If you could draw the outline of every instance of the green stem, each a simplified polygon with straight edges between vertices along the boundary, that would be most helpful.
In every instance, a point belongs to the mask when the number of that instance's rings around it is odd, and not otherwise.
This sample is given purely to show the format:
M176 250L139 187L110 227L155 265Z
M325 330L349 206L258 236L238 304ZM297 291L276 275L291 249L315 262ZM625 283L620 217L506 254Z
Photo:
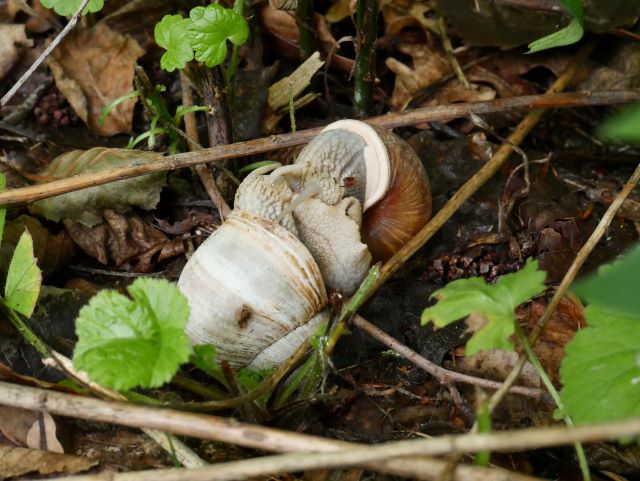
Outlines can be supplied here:
M44 343L27 325L14 310L4 305L3 304L4 309L13 325L18 329L27 342L33 346L43 357L50 357L50 350Z
M566 425L570 427L574 426L573 420L565 412L565 408L560 395L535 354L525 334L520 326L516 324L516 333L521 344L529 360L533 365L545 386L552 397ZM584 449L581 443L574 443L574 445L582 474L585 481L591 481L590 473Z
M227 99L229 107L232 111L235 109L235 90L233 80L237 71L237 68L239 60L239 45L233 44L229 64L226 68L221 64L221 68L227 93ZM233 9L238 15L243 16L244 10L244 0L235 0Z
M362 117L372 115L373 99L373 92L376 75L376 53L375 44L377 33L378 0L357 0L356 7L356 25L357 29L356 46L356 54L355 77L354 94L355 112L357 116Z
M327 358L332 354L336 344L346 329L346 324L364 302L376 284L380 276L380 265L376 264L370 268L367 275L356 292L343 307L338 320L330 332L324 348L324 353Z
M298 5L296 11L296 16L299 33L301 54L304 59L308 58L315 50L314 32L312 27L313 23L313 17L314 11L313 0L298 0Z

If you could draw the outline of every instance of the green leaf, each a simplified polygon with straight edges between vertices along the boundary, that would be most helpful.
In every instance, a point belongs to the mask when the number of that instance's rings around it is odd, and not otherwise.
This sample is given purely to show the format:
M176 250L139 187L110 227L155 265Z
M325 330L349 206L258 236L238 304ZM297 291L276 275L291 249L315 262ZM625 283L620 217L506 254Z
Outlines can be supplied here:
M4 229L6 212L6 208L2 207L0 207L0 244L2 243L3 237L3 233ZM0 192L6 189L6 178L1 172L0 175Z
M228 385L226 379L219 364L216 361L217 353L214 345L196 345L193 349L193 355L191 358L191 362L197 367L210 375L224 386Z
M640 316L611 311L593 303L584 310L588 326L577 333L572 342L565 347L565 355L560 371L561 379L564 386L560 394L567 412L577 424L611 421L640 416Z
M112 290L104 290L93 297L87 306L83 307L76 322L76 331L78 338L74 353L74 366L87 371L91 379L107 387L122 391L138 386L149 388L159 386L171 379L180 365L188 360L191 349L188 339L184 332L189 316L189 307L186 299L174 285L165 280L155 279L139 279L127 288L132 300Z
M20 238L16 247L8 270L5 288L5 297L4 302L6 306L27 317L30 317L34 309L38 296L42 279L41 272L36 264L36 260L33 253L33 243L31 235L26 229Z
M560 30L539 39L533 42L528 45L529 49L528 53L533 53L551 48L570 45L579 41L584 34L584 25L583 12L581 0L561 0L562 5L574 16L568 25Z
M189 32L192 47L195 52L196 61L204 62L209 68L218 65L224 61L227 51L226 39L237 45L244 43L248 37L249 30L246 22L243 18L231 9L227 9L215 3L207 6L193 8L190 13L191 24Z
M161 21L155 26L154 33L156 43L167 51L161 56L161 68L170 72L177 68L181 69L185 67L186 63L194 58L193 51L190 42L188 31L192 21L179 15L165 15Z
M83 0L41 0L40 3L45 7L49 9L54 9L57 14L64 16L68 16L73 14L77 11ZM82 13L84 15L90 12L98 12L104 7L104 0L90 0Z
M599 268L597 273L582 281L572 289L587 301L613 311L617 311L635 316L640 316L640 302L639 289L632 286L638 286L638 272L640 272L640 245L637 245L622 257L610 264L604 265Z
M599 136L604 140L609 141L615 141L636 144L640 144L640 104L634 104L609 119L599 127L598 132Z
M544 281L547 274L537 270L538 262L529 260L523 269L518 272L506 275L493 285L489 285L481 278L460 279L452 282L432 295L438 299L437 304L424 310L421 319L423 325L432 320L437 327L442 327L474 313L467 321L474 333L467 344L465 354L471 355L479 351L492 349L513 350L513 346L508 338L513 334L515 326L515 310L518 305L543 292L545 288Z

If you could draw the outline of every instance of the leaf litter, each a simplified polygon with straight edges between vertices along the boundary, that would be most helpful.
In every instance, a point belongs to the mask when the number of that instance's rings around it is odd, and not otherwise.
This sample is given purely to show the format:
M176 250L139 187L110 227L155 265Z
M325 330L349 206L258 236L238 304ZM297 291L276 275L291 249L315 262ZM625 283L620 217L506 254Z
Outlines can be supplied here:
M395 279L387 283L362 311L362 315L428 358L451 369L502 380L514 356L504 351L487 351L474 357L463 355L472 321L437 330L416 323L432 293L446 284L478 275L497 287L534 255L553 283L560 281L586 237L622 182L614 173L628 168L601 160L611 157L634 159L635 153L604 145L590 133L603 116L596 111L561 112L542 122L524 146L533 159L553 150L560 159L578 150L582 167L552 159L553 167L531 165L531 188L526 199L508 197L522 187L523 177L504 171L477 193ZM159 175L51 198L29 207L34 217L18 217L24 210L10 209L3 243L2 264L6 267L25 225L32 234L37 261L48 283L79 285L64 269L68 266L77 267L92 291L105 287L123 290L127 284L120 275L133 271L160 274L174 280L184 261L180 255L191 251L217 222L209 202L185 171L180 180L196 192L196 196L174 196ZM551 52L530 56L473 46L490 43L507 48L536 36L563 15L546 11L538 25L523 7L507 18L499 6L479 13L438 2L451 24L447 28L457 60L472 88L463 87L438 36L438 11L433 4L397 0L382 2L374 96L376 112L403 111L413 107L485 100L538 93L562 71L572 51ZM165 84L164 98L172 107L180 103L178 76L158 72L160 51L151 41L154 23L145 23L142 9L132 11L143 26L133 39L115 23L101 22L76 29L50 57L49 70L41 68L37 75L54 76L59 95L38 112L32 106L20 127L33 128L52 143L61 136L80 144L81 134L113 157L95 170L155 159L168 146L160 135L154 153L125 151L126 136L143 134L157 123L131 99L114 108L102 127L97 120L106 103L131 91L134 63L142 64L156 84ZM282 426L370 442L388 440L406 433L438 434L465 431L473 420L470 415L481 395L460 385L463 404L425 374L401 359L380 355L380 348L356 330L336 353L325 397L292 403L290 412L241 410L236 414L258 421L267 419ZM418 152L431 176L437 210L494 151L504 135L520 117L516 111L486 116L494 131L483 132L470 122L433 123L398 130ZM304 84L312 94L306 105L296 105L295 120L300 128L326 124L334 116L350 116L355 48L354 2L338 1L328 10L317 10L312 22L323 64ZM266 85L291 76L300 66L301 27L292 13L276 10L265 3L256 7L256 19L268 34L239 48L239 77L252 69L266 79L262 100L255 93L233 118L262 127L266 124ZM575 332L593 335L588 311L586 329L580 301L566 296L534 350L555 384L560 386L560 363ZM96 450L103 467L116 464L99 445L126 440L146 452L133 432L111 429L100 432L78 424L71 427L72 443L86 442L75 467L65 465L73 459L44 456L25 468L70 473L86 468L86 454ZM636 88L637 51L627 47L608 63L601 53L579 75L588 89ZM11 14L14 22L1 25L19 32L6 53L0 50L0 65L8 64L1 87L15 80L16 57L51 35L50 26L23 29L36 18L23 11ZM510 397L494 419L495 425L507 428L552 424L550 407ZM637 213L631 198L597 254L599 263L637 241ZM64 157L44 156L50 165L38 172L42 180L67 177L93 169L95 151L84 149L73 154L75 167L62 167ZM548 305L544 295L518 308L515 319L528 333ZM290 129L289 95L282 96L277 117L269 121L268 133ZM0 358L12 374L45 376L7 355L5 342ZM11 136L1 140L4 152L20 152L29 139L2 126ZM174 387L151 393L174 400L198 399L197 395ZM608 455L589 453L593 467L604 466L623 451L612 447ZM154 455L140 456L135 467L170 465L169 459ZM64 97L87 128L64 120ZM506 200L515 204L498 233L499 209ZM197 47L201 60L224 57L226 48L208 52ZM507 454L500 462L512 466L523 466L523 461ZM120 11L123 2L107 2L105 15ZM210 382L203 373L189 367L184 374ZM525 452L524 457L544 476L542 464ZM638 473L638 463L628 462L620 472ZM11 445L6 456L33 454ZM529 366L526 370L529 385L541 385ZM639 5L634 1L624 12L631 18ZM17 333L0 322L0 335ZM19 108L29 94L25 91L11 109ZM119 467L130 470L136 462L132 457ZM40 361L34 353L27 366L35 367ZM202 448L202 456L214 459L217 455ZM524 161L514 156L510 170ZM202 87L192 74L196 92ZM481 329L488 319L476 318ZM510 28L487 28L508 23ZM615 15L615 26L625 24ZM241 159L246 164L263 159ZM126 375L112 378L124 382Z

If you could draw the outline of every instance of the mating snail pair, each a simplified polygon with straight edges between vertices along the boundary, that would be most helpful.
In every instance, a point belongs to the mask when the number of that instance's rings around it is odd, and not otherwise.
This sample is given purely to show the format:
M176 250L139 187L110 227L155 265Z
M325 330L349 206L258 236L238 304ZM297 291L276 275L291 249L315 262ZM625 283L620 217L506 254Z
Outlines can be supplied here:
M178 287L188 299L191 311L187 333L195 344L215 344L220 360L226 360L233 366L248 366L254 369L273 367L284 361L329 318L326 288L336 289L346 295L352 294L363 279L372 261L385 261L427 223L431 213L431 197L428 177L417 155L409 145L389 131L354 120L342 120L328 126L306 146L292 165L271 165L255 170L240 185L236 194L233 214L192 254L180 277Z

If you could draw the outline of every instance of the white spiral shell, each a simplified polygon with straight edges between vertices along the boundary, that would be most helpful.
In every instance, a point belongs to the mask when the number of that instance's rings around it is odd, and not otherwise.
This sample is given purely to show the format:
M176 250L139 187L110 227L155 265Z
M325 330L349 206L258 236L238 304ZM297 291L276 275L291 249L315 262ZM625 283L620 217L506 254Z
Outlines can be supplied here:
M248 213L235 211L196 251L189 260L178 282L178 286L189 302L191 313L187 333L195 344L209 343L216 347L219 358L227 360L234 367L248 366L254 369L273 367L284 361L328 318L326 289L319 269L310 253L298 239L284 228L264 218Z

